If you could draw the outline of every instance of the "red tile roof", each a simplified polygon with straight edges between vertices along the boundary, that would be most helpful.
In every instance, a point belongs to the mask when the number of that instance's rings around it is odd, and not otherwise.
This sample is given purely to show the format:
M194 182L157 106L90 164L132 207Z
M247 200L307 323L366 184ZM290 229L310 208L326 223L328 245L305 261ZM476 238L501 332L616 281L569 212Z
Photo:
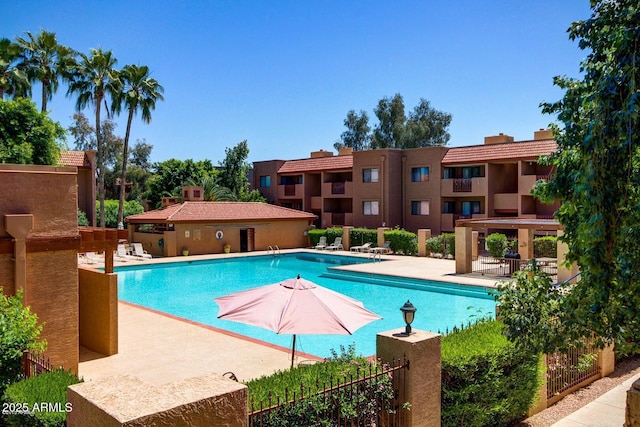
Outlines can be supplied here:
M287 161L279 168L278 173L295 173L317 171L342 170L347 169L352 169L353 165L353 155L343 155L341 156L333 156L313 158Z
M166 221L177 222L235 221L301 219L312 220L316 218L315 214L259 202L183 202L185 203L172 205L165 208L146 212L127 217L128 222L162 222Z
M441 163L446 164L481 163L491 161L527 159L535 160L541 155L549 155L557 150L557 145L554 139L547 139L545 140L524 141L463 147L456 147L450 148L444 157Z
M84 151L61 151L60 164L65 166L86 167L90 169L91 165Z

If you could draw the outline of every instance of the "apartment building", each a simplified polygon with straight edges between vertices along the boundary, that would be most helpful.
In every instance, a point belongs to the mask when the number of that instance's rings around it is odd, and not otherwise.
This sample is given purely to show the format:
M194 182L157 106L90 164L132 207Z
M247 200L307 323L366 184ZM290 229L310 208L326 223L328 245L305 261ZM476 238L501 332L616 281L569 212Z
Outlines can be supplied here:
M381 149L361 151L342 150L336 157L331 151L312 152L310 158L294 160L273 160L254 163L253 188L259 189L269 201L278 205L311 212L319 216L315 226L320 228L348 225L368 228L397 226L412 231L422 228L431 228L433 235L453 231L457 219L500 217L550 218L559 205L545 205L533 198L529 192L536 181L549 175L552 167L538 164L539 155L549 155L557 149L550 130L535 131L533 140L515 141L513 137L503 134L486 137L483 145L460 147L429 147L403 150L397 149Z

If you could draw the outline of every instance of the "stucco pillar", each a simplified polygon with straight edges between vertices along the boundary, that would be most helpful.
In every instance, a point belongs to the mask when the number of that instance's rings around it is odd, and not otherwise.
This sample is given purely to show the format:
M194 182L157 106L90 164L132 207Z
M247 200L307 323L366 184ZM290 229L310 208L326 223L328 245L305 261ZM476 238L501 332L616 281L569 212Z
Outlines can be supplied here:
M566 255L568 251L568 247L565 243L558 240L557 245L557 262L558 266L557 273L557 279L558 283L562 283L568 280L577 274L579 269L576 263L573 263L568 269L565 265L566 259ZM563 232L559 230L557 233L558 237L562 236Z
M479 232L477 231L472 231L472 261L474 261L478 259L478 250L479 250L478 246Z
M401 336L404 328L377 334L377 357L387 364L394 359L400 358L404 355L409 362L409 369L398 370L395 374L404 385L399 391L399 400L401 404L407 402L412 406L405 414L408 427L419 426L439 427L441 423L441 335L430 332L416 330L409 336Z
M344 250L350 250L351 246L352 246L351 241L351 232L352 226L343 226L342 231L343 229L342 238L342 243Z
M626 403L626 407L625 422L624 427L640 427L640 378L633 383L631 387L627 392Z
M383 245L385 241L384 234L385 230L386 231L390 229L387 227L378 227L377 232L377 246L379 246L379 247Z
M472 227L459 227L455 226L455 252L456 274L464 274L472 272Z
M600 370L601 378L607 377L615 371L615 363L614 344L610 344L601 350L598 359L598 363Z
M418 256L424 257L430 254L426 247L426 242L431 236L431 229L418 229L417 237L418 239Z
M533 229L518 229L518 253L522 259L526 260L534 257L533 234Z
M28 300L26 280L27 271L26 260L26 239L28 234L33 228L33 214L5 214L5 226L6 232L10 234L13 238L14 244L14 284L16 294L19 290L23 290L23 304L28 305Z

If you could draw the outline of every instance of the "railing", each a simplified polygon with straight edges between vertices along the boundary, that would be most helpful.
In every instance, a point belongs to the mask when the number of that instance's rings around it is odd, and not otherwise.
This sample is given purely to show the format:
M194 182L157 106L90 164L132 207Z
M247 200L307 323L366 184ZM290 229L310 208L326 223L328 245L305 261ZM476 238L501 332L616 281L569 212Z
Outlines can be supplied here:
M269 245L268 248L268 254L270 254L274 256L280 255L280 249L277 244L273 246Z
M346 188L345 182L332 182L331 185L331 194L345 194Z
M472 179L454 179L453 182L453 192L471 192L472 190Z
M44 372L51 372L53 368L51 363L49 359L46 359L40 355L36 355L28 351L24 351L22 358L22 367L25 377L29 378L37 375Z
M295 184L285 184L284 187L284 192L285 196L295 196L296 194L296 188Z
M499 277L510 277L516 272L524 269L532 260L509 258L496 258L486 255L479 255L478 258L472 261L472 272L483 275ZM554 279L557 275L557 260L549 258L535 259L539 270L549 275Z
M600 365L598 359L599 355L593 349L588 341L583 347L571 349L566 352L549 354L545 355L546 371L547 397L547 406L552 405L567 395L578 389L583 387L601 377Z
M313 425L350 426L386 426L401 427L406 424L403 402L399 402L399 390L404 389L404 380L403 369L409 369L409 361L403 358L381 368L371 365L361 378L360 373L343 379L342 383L334 384L332 379L329 384L317 385L320 392L304 396L304 388L301 384L300 394L291 396L286 391L284 401L277 400L274 405L270 398L266 408L260 403L259 408L249 413L248 427L258 426L263 427L275 425L294 425L298 426ZM250 408L255 408L255 402L251 402Z

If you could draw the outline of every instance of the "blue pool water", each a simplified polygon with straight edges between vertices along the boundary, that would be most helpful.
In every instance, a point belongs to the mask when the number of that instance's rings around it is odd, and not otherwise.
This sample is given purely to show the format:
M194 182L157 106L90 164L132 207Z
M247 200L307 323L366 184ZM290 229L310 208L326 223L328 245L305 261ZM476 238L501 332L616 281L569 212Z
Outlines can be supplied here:
M118 267L119 299L282 346L290 348L292 336L278 335L271 331L235 322L217 319L218 306L212 299L243 290L277 282L298 276L362 301L366 308L384 317L361 328L352 335L298 335L296 348L300 351L324 357L331 355L331 350L356 343L356 352L366 356L375 354L376 333L404 327L399 308L409 299L418 309L413 328L437 332L459 325L476 316L494 313L495 301L484 288L380 275L340 271L333 268L339 265L370 261L361 258L326 254L296 253L277 256L256 256L200 261Z

